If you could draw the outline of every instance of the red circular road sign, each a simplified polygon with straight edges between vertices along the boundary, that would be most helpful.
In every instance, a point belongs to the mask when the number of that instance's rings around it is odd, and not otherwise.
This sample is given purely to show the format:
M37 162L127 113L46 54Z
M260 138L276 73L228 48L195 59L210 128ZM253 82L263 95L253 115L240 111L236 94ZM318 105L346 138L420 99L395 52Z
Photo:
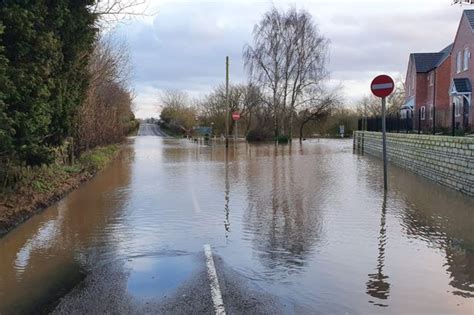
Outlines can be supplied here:
M383 98L388 96L393 92L395 85L393 80L390 76L386 75L380 75L373 79L373 80L371 84L371 88L372 92L375 96Z
M240 118L240 113L236 112L232 113L232 119L235 120L239 120Z

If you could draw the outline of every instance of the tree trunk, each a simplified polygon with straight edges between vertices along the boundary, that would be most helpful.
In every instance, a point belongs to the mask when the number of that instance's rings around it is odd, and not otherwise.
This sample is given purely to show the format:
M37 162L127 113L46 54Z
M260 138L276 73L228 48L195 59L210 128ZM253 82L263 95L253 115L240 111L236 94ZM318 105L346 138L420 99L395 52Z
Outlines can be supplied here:
M293 111L290 111L289 129L289 133L288 135L290 144L292 142L293 130Z
M274 111L274 136L277 137L279 136L279 132L278 121L279 117L278 119L278 110L275 104Z
M304 124L306 123L302 122L299 129L299 139L300 143L302 143L303 137L303 132Z
M248 117L248 119L245 132L245 136L247 136L251 126L252 116L252 112L249 112Z

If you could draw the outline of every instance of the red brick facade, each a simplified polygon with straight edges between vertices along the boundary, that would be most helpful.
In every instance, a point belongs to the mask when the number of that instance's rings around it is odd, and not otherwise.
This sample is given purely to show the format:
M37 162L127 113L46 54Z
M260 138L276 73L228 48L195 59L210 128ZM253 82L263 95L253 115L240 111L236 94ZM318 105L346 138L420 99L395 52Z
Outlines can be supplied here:
M451 69L450 78L468 78L470 82L474 82L474 61L471 57L471 53L474 53L474 31L465 13L463 14L456 36L451 54ZM474 120L474 112L472 109L472 104L471 103L468 109L466 105L462 107L460 115L455 115L455 123L460 125L462 127L466 122L462 120L468 119L468 124L472 127ZM460 54L462 62L460 72L457 71L457 62L458 54ZM450 102L450 110L452 111L453 103L454 105L456 96L452 96ZM464 54L466 51L469 57L464 60ZM466 68L463 61L467 61L467 66ZM467 97L471 100L471 94ZM467 113L462 112L467 110ZM466 114L467 117L462 117Z
M431 53L419 53L410 55L405 84L406 88L406 100L405 111L412 111L407 114L413 116L415 129L420 129L425 132L432 131L435 125L437 131L452 129L453 103L458 103L459 109L455 110L455 124L458 129L469 130L474 123L474 112L471 105L471 82L474 82L474 61L470 55L474 50L474 10L467 10L463 13L457 34L454 43L439 52ZM460 92L453 88L454 79L462 80L461 87L467 89ZM459 52L461 56L461 70L459 73L457 57Z

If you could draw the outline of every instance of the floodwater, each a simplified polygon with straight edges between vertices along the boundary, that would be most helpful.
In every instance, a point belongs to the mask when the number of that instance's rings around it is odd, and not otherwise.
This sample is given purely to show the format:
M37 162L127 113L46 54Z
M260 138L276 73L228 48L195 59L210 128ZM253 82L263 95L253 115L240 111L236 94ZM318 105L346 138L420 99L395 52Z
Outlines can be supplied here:
M473 314L474 306L474 199L450 190L394 166L389 167L389 191L385 195L382 188L382 169L380 161L372 157L353 154L351 140L325 140L276 146L272 144L256 145L245 144L231 145L227 153L222 146L197 145L186 140L155 137L132 137L119 158L90 182L0 239L0 314L47 312L53 310L60 298L72 289L83 290L79 284L88 275L101 268L121 263L126 291L132 298L145 300L170 295L202 268L200 257L204 244L211 244L214 254L243 283L248 283L279 302L284 313L433 313Z

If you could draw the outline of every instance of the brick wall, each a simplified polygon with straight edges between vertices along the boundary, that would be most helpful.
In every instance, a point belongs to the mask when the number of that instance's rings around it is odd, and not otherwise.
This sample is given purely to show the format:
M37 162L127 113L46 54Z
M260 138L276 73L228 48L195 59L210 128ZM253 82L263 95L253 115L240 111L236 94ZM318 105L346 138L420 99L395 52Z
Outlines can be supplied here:
M469 195L474 196L474 138L422 135L409 134L387 133L387 154L390 162L430 179L436 182L462 192ZM382 134L378 132L372 132L354 131L354 149L358 152L362 152L382 158Z

